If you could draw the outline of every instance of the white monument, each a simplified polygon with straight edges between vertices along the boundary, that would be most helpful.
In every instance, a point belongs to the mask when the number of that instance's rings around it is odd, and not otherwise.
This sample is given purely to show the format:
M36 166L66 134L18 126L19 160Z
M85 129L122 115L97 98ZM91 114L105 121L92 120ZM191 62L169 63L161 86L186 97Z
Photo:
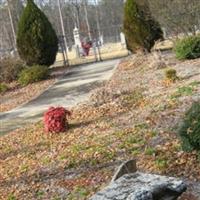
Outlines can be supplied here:
M81 43L80 38L79 30L76 26L73 31L74 40L75 42L75 46L81 47Z
M80 37L79 30L76 26L73 31L74 40L75 44L74 43L74 48L76 52L76 57L79 58L80 56L80 52L82 49Z
M101 45L101 47L104 43L103 35L101 35L99 39L99 41Z
M123 48L127 48L125 36L123 32L121 32L120 35L121 44Z

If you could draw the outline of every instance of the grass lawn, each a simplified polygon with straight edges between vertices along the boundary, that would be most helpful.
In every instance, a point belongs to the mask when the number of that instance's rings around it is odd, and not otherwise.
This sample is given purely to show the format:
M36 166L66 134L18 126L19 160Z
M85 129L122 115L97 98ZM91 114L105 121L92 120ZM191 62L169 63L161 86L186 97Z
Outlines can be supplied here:
M109 43L105 44L102 46L100 48L101 59L104 60L112 59L120 57L127 56L128 54L128 50L122 46L120 42L118 43ZM75 49L72 49L72 51L69 51L68 54L69 64L72 65L85 64L83 63L95 62L96 60L94 52L92 48L91 47L89 56L77 58ZM56 57L56 61L54 65L57 66L62 65L63 63L63 57L62 53L58 53ZM99 53L97 52L96 52L97 54Z

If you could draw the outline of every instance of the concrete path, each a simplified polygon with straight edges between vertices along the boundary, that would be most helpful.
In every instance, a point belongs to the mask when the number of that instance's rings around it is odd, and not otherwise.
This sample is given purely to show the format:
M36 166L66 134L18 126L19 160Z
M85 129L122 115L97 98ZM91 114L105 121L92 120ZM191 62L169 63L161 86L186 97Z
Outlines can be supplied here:
M74 106L78 103L85 101L89 96L90 91L95 88L97 84L101 82L110 78L115 68L119 62L119 60L112 60L110 61L106 61L99 63L90 64L76 67L70 69L68 73L61 79L56 82L52 87L47 90L37 98L22 106L12 110L8 112L2 113L0 115L0 135L2 135L18 128L22 127L27 124L35 122L40 120L44 112L51 106L62 106L68 108Z

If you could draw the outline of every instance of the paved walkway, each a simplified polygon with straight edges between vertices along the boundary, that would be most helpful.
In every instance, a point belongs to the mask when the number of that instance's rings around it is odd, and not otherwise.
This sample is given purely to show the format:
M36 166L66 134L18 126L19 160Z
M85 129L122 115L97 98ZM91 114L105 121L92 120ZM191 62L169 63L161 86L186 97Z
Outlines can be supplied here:
M73 106L86 100L89 96L90 91L96 87L95 85L101 82L110 78L113 73L115 67L119 62L119 60L110 60L112 61L107 61L99 63L90 64L76 67L70 69L68 73L61 79L56 82L52 87L47 90L37 98L22 106L8 112L2 113L0 115L0 135L7 133L18 128L22 127L27 124L35 122L41 119L44 111L48 109L48 107L53 106L61 106L69 108Z

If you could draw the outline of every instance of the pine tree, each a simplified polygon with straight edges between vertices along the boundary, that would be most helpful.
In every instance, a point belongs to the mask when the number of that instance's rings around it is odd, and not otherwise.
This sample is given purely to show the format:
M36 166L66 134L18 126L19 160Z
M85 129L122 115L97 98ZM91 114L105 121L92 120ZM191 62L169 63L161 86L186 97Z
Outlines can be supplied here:
M124 12L124 32L126 36L128 47L132 52L136 52L139 50L146 51L150 52L151 49L155 43L156 40L163 39L163 33L158 22L157 22L152 18L148 4L146 0L127 0L125 4Z
M58 49L58 40L55 32L52 26L45 15L36 5L33 1L34 0L27 0L27 4L26 7L23 12L18 25L17 42L17 46L19 54L21 58L21 59L25 61L27 65L44 65L49 66L54 63Z

